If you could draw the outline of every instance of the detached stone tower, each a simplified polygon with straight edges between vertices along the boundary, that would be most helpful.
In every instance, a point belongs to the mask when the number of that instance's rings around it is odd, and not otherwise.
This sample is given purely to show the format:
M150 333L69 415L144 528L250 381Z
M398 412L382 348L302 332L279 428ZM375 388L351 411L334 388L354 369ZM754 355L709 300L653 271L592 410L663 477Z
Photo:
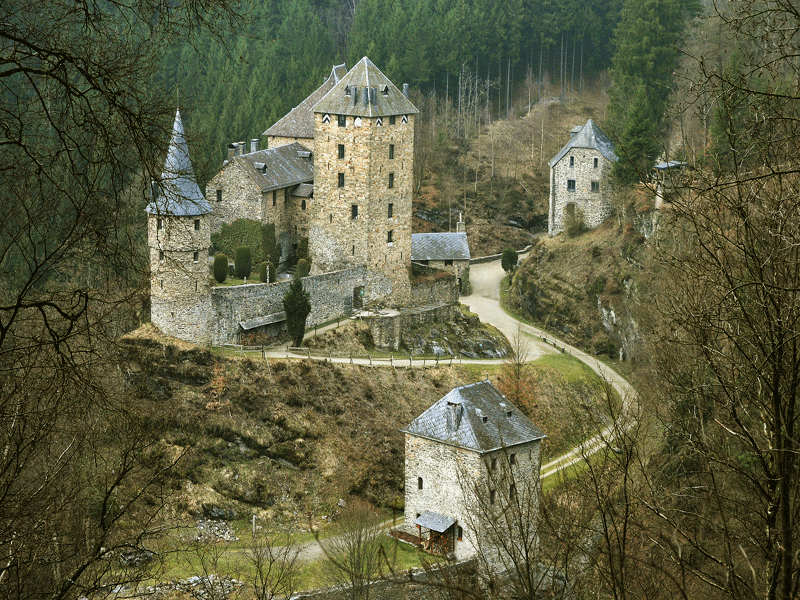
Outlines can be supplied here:
M314 138L314 208L311 216L309 243L313 274L361 266L365 266L368 272L367 286L363 293L366 299L389 298L391 304L398 306L408 303L410 296L409 268L411 256L411 243L414 119L418 111L407 97L407 85L403 93L365 56L314 106L315 129Z
M210 243L210 231L208 217L212 210L203 195L195 179L179 111L177 111L161 181L152 185L153 199L146 209L148 216L148 243L150 256L151 320L163 333L196 343L209 343L212 314L208 258Z

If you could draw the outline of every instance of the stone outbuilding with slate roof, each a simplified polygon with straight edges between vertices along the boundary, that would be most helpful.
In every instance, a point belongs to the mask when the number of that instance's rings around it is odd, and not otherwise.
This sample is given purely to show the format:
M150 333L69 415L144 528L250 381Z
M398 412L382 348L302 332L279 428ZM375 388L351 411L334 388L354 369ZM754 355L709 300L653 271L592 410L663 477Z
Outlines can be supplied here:
M611 175L613 164L617 159L613 144L593 120L589 119L583 127L575 127L571 132L571 139L550 162L550 188L548 230L550 235L554 235L566 229L570 222L577 219L582 220L584 227L593 228L598 226L613 213Z
M150 264L151 306L151 322L166 334L197 343L206 343L212 311L209 294L210 284L208 254L211 243L209 221L213 211L200 190L193 171L180 114L177 110L163 171L160 180L152 184L152 200L145 209L148 215L148 241Z
M466 232L456 233L425 233L411 234L411 261L424 265L453 272L456 276L461 294L466 295L470 294L469 267L471 257Z
M507 510L510 501L524 496L526 507L524 527L535 533L538 517L540 454L540 443L546 436L487 380L453 389L402 430L405 435L405 528L410 533L417 534L423 546L460 560L476 556L502 561L501 552L491 540L501 514L513 519L514 510Z

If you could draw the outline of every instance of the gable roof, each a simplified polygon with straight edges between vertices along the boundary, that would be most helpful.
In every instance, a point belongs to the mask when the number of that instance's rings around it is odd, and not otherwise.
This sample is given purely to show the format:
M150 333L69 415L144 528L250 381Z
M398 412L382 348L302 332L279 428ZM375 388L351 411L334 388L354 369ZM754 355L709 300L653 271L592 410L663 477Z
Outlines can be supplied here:
M463 386L454 389L434 404L402 430L405 433L482 453L543 439L547 437L503 395L488 380Z
M411 234L411 261L434 260L470 260L470 254L466 233L425 233Z
M173 126L172 133L165 163L160 182L153 184L153 199L146 208L146 212L152 214L182 216L196 216L211 213L212 209L206 200L197 183L195 178L179 110L177 110Z
M263 135L268 136L313 139L314 135L314 114L312 108L347 72L346 63L333 66L331 72L322 85L313 92L297 106L265 131Z
M313 112L318 113L340 114L358 116L373 117L408 114L415 114L419 112L409 99L365 56L313 107Z
M229 165L234 164L243 170L254 183L264 192L296 185L313 181L313 163L309 150L297 142L258 151L232 158Z
M601 153L603 157L612 162L617 160L613 144L610 140L594 122L591 118L585 125L578 131L553 159L548 162L551 168L573 148L583 148L596 149Z

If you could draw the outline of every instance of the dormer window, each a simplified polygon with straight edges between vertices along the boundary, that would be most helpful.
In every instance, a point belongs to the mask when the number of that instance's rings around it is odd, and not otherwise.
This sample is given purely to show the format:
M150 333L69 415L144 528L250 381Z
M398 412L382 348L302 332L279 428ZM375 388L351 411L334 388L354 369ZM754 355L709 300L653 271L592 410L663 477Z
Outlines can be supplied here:
M483 415L482 420L483 423L487 423L488 421L488 417Z
M348 84L348 86L345 86L345 94L347 97L351 96L351 88Z
M380 90L382 95L384 96L388 96L388 85L384 85L386 84L380 86Z

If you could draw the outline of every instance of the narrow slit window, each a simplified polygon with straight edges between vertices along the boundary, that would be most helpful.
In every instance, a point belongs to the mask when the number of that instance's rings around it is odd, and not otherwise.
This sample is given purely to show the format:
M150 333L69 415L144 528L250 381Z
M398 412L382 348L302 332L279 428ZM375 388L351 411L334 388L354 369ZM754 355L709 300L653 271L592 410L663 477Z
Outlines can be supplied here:
M394 144L390 144L389 147L389 160L394 159L394 152L395 148Z
M352 206L351 204L351 219L357 219L358 217L358 206L357 204L353 204Z
M418 490L423 490L423 479L422 477L418 477L418 483L417 481L418 486Z
M570 167L574 167L575 163L575 158L574 156L570 156L569 159L569 165Z
M343 172L339 172L341 173L338 173L338 187L342 189L345 185L345 175Z
M598 168L599 164L599 160L596 156L594 159L593 157L593 168Z
M195 251L193 254L193 262L197 263L199 260L199 252Z
M340 159L344 159L345 157L345 148L344 144L338 144L338 158Z
M222 191L221 189L217 189L216 192L216 196L217 202L221 202L222 200Z
M389 203L388 205L387 218L393 218L393 203Z
M396 123L396 117L395 115L391 115L389 118L389 124L391 125L395 125Z
M394 186L394 173L389 173L389 179L388 186L389 188L393 188Z
M346 127L346 115L342 114L338 115L338 126L341 127Z
M157 229L160 230L163 228L163 223L161 218L158 218L157 221Z
M393 242L393 230L389 230L387 236L387 243L392 244Z
M194 220L194 229L195 231L199 231L200 229L200 221L201 220L198 219Z
M276 206L277 198L277 190L273 190L272 197L272 206Z
M489 501L490 505L494 505L495 503L496 495L496 491L492 489L491 491L490 489Z

